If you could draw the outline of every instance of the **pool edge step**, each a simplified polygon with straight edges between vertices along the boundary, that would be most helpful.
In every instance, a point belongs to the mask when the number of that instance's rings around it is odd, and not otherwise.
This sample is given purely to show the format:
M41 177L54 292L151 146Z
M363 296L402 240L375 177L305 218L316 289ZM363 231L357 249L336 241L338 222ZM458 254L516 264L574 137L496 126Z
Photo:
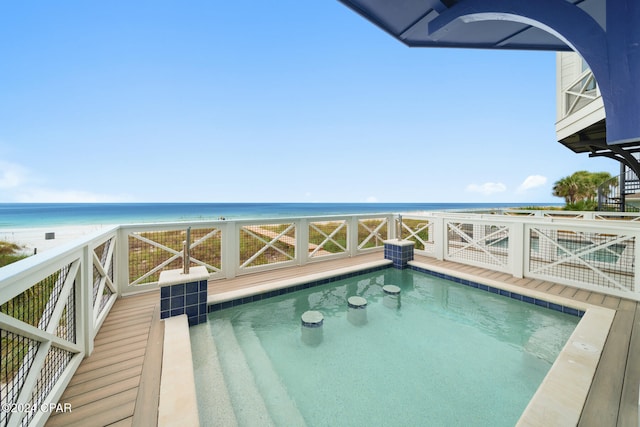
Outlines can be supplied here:
M224 378L221 366L218 357L218 351L207 322L190 328L191 342L194 373L198 394L198 404L200 422L202 426L225 427L236 427L238 424Z
M299 411L294 401L289 395L285 387L282 383L271 361L254 330L248 326L235 331L236 336L241 347L246 354L252 354L248 363L254 374L254 378L258 387L268 404L267 407L271 408L270 413L271 417L277 425L292 427L305 427L306 423L302 415Z
M217 353L217 358L222 368L226 385L237 421L239 426L275 426L264 401L259 391L254 377L236 337L232 325L228 320L218 319L209 319L207 324L210 325L213 339L217 347L224 350Z

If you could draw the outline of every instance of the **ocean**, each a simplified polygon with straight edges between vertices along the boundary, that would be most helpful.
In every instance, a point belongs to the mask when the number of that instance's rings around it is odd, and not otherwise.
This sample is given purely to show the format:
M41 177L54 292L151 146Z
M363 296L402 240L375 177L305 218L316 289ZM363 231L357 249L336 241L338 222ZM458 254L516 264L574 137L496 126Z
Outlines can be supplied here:
M34 228L59 226L98 225L209 220L226 219L251 219L371 213L398 213L443 210L478 210L482 209L536 206L553 206L549 203L404 203L103 203L13 203L0 205L0 229Z

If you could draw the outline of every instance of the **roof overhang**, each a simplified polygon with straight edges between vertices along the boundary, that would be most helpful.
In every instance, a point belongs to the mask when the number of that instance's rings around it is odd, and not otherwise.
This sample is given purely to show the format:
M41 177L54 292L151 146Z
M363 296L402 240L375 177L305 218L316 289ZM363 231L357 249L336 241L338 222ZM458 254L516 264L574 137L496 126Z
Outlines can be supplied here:
M338 0L379 27L401 42L411 47L444 47L559 51L571 51L566 43L546 30L526 23L511 19L508 12L471 16L464 0ZM606 22L606 0L565 0L590 14L604 29ZM504 0L504 10L508 10L510 2L515 0ZM536 0L532 0L530 7L536 8Z

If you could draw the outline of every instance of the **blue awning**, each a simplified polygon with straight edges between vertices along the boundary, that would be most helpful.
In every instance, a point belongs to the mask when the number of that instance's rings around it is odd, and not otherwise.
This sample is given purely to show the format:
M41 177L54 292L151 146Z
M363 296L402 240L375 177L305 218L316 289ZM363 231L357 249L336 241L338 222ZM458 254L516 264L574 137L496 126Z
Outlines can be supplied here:
M524 0L501 0L504 5L503 14L486 14L481 20L470 16L470 2L463 0L338 0L403 43L411 47L446 47L562 51L572 50L564 41L549 32L523 22L516 22L504 19L504 13L508 13L509 7L518 3L522 4ZM606 29L606 0L565 0L570 4L575 5L590 15L597 23ZM539 3L535 0L529 3L534 7ZM481 0L475 3L485 3Z

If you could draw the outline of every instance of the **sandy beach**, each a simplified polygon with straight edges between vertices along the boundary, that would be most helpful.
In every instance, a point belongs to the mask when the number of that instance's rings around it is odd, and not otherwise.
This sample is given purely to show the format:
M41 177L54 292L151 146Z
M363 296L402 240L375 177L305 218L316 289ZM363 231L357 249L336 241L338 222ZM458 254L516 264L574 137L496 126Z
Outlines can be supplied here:
M86 235L110 226L98 224L92 225L70 226L56 226L44 228L1 229L0 230L0 240L17 244L24 248L24 253L31 255L36 252L41 253L50 249L73 241L81 238Z

